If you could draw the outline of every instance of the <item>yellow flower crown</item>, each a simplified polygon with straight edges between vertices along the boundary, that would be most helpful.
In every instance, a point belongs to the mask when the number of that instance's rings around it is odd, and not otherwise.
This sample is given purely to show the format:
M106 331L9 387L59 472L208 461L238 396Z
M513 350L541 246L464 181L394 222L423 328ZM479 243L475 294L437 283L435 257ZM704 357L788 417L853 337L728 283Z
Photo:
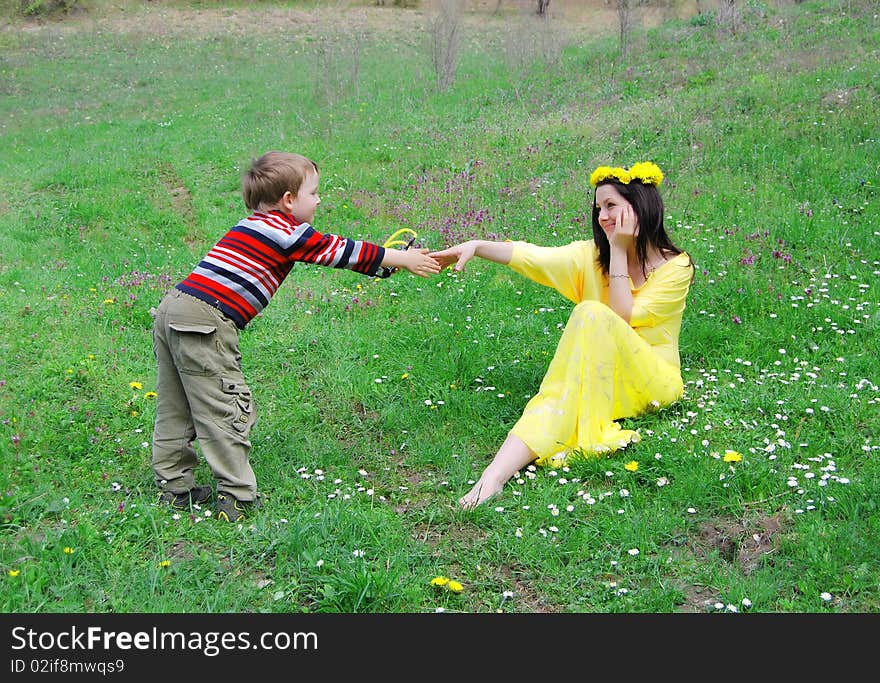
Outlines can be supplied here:
M638 181L646 185L659 186L663 180L663 174L658 166L652 162L638 162L629 168L602 166L595 169L590 177L590 185L595 188L600 182L611 179L627 185L633 181Z

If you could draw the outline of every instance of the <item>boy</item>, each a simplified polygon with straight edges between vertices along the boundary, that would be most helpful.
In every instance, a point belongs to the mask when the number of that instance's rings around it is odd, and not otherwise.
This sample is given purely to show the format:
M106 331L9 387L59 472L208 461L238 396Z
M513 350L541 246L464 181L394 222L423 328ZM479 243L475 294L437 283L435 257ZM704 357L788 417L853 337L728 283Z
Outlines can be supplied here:
M369 276L386 276L401 267L422 278L440 272L439 262L426 255L427 249L400 251L313 230L311 223L320 200L318 193L319 174L317 164L301 155L272 151L253 161L242 181L243 198L251 214L228 232L187 277L165 296L154 314L154 351L157 362L157 403L153 437L152 466L162 501L180 509L188 509L191 502L204 503L211 497L212 487L195 485L193 471L199 461L191 443L196 438L217 482L217 519L239 522L258 501L256 478L249 462L249 433L256 420L255 403L241 370L238 334L264 308L297 261L353 270Z

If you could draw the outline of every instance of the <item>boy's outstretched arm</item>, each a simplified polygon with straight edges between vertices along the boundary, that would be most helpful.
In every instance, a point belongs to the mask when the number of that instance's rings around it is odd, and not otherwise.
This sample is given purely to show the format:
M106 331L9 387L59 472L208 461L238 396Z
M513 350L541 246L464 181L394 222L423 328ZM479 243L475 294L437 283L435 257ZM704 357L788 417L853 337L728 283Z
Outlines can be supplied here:
M436 259L444 267L455 263L455 271L462 271L469 260L475 256L501 264L509 264L513 251L513 244L509 242L495 242L484 240L471 240L448 248L444 250L429 253L428 255Z
M415 275L422 277L427 277L430 275L439 273L441 269L440 263L436 260L427 254L428 249L424 248L420 249L411 249L404 251L391 248L387 248L381 265L385 267L396 268L403 268Z

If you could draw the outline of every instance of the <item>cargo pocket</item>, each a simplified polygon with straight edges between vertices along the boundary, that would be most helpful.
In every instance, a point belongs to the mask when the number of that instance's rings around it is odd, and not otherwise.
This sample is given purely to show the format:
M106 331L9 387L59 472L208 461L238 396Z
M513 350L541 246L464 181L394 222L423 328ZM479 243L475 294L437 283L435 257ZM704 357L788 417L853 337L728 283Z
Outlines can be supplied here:
M248 433L256 419L255 408L250 389L241 378L221 377L222 391L226 394L230 395L232 407L232 425L235 430L244 434Z
M204 324L177 322L172 322L168 324L173 333L170 340L171 351L177 368L181 372L194 375L207 375L211 374L215 356L217 351L215 338L216 326Z

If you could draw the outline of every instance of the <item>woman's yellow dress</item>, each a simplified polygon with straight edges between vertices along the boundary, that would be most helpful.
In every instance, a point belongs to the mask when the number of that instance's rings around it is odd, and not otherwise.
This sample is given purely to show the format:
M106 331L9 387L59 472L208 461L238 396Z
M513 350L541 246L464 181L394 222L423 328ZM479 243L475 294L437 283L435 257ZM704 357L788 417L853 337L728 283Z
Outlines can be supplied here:
M683 252L656 269L638 289L631 284L634 303L629 324L608 306L608 282L596 262L597 250L592 239L558 247L543 247L523 242L515 242L509 267L537 283L554 288L575 304L539 390L527 404L521 417L510 431L521 440L538 456L537 464L560 466L573 456L609 453L640 439L637 431L622 429L615 420L634 417L678 400L683 394L678 342L683 313L693 271L689 256Z

